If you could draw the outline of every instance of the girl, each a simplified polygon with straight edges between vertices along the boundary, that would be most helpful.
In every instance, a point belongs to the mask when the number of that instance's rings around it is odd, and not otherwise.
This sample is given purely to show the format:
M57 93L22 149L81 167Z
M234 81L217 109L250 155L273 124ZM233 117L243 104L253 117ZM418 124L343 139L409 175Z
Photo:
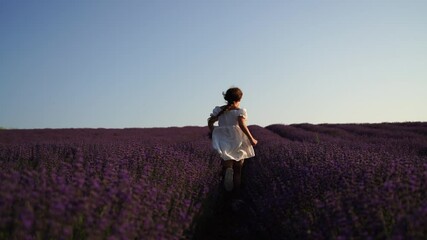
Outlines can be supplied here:
M255 156L255 153L253 147L257 144L257 140L253 137L246 124L247 114L246 109L240 107L240 103L243 93L239 88L230 88L223 94L227 104L220 107L218 106L213 109L213 111L208 120L208 124L210 131L210 135L212 138L212 146L219 154L224 161L223 166L225 170L224 183L225 189L228 191L232 191L233 187L238 188L240 187L241 179L241 170L245 159ZM215 121L218 121L218 126L214 127Z

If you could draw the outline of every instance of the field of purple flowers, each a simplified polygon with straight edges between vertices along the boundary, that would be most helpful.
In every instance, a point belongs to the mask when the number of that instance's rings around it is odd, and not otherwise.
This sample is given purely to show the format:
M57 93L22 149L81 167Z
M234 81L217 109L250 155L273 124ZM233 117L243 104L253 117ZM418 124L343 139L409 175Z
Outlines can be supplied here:
M359 125L351 124L331 125L327 124L319 125L302 124L290 125L271 125L266 128L283 137L283 141L279 142L266 135L261 140L265 143L258 147L257 157L246 173L251 176L246 178L247 191L255 205L258 215L258 221L263 222L272 239L425 239L427 235L427 123L397 123L395 124L369 124Z
M211 187L218 185L219 179L220 164L210 149L209 141L206 137L206 128L137 129L112 130L104 129L48 130L5 130L0 132L0 214L0 239L167 239L178 239L189 238L201 212L204 203L211 191Z
M384 123L380 124L312 124L272 125L267 127L249 126L259 143L255 148L256 157L246 161L243 171L242 191L238 197L246 204L235 212L223 213L224 194L221 183L221 161L211 149L206 127L134 129L86 129L0 130L0 239L261 239L425 239L427 235L427 123Z

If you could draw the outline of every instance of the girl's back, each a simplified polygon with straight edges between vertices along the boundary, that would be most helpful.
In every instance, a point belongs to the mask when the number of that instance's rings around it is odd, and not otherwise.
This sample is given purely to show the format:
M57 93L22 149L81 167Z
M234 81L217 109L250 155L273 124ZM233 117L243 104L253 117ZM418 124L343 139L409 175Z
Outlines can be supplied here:
M238 117L241 116L245 117L246 119L246 111L247 110L238 108L239 109L234 109L226 111L219 116L218 119L218 124L220 127L231 126L238 126ZM218 114L222 109L222 107L216 107L213 112L213 114Z

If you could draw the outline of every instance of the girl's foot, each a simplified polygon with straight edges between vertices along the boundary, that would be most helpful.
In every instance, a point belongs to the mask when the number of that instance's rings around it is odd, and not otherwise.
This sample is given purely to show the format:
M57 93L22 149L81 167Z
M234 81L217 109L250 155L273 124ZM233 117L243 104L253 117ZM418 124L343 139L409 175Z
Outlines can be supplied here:
M233 186L233 177L234 173L233 168L227 168L225 172L224 183L225 189L230 192L231 190L232 192Z

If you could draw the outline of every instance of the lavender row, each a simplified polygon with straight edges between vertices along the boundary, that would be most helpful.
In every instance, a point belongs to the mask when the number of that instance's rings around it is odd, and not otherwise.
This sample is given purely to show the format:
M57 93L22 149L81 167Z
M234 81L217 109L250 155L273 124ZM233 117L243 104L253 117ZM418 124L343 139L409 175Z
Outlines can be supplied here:
M173 135L174 131L165 129L127 132L117 130L65 131L61 137L61 130L32 131L23 131L9 135L13 140L0 145L0 178L3 182L0 186L0 239L143 239L181 239L190 237L201 214L207 197L219 183L220 163L210 149L209 141L205 137L205 129L174 129L184 135ZM49 141L49 136L56 140Z
M398 126L393 126L391 131L388 126L373 130L375 141L370 141L369 137L359 136L358 131L370 127L364 126L337 126L337 135L327 134L326 130L332 131L336 126L296 126L275 125L267 128L284 137L284 141L278 141L276 134L269 134L266 129L259 140L264 143L257 147L257 155L246 168L246 190L253 202L259 218L273 239L350 239L354 238L373 239L419 239L427 237L427 192L427 156L422 153L426 140L425 136L412 128L420 128L426 125L406 126L400 132ZM317 132L330 138L324 137L321 142L307 138L309 132ZM346 129L345 134L339 129ZM352 132L351 127L356 130Z

